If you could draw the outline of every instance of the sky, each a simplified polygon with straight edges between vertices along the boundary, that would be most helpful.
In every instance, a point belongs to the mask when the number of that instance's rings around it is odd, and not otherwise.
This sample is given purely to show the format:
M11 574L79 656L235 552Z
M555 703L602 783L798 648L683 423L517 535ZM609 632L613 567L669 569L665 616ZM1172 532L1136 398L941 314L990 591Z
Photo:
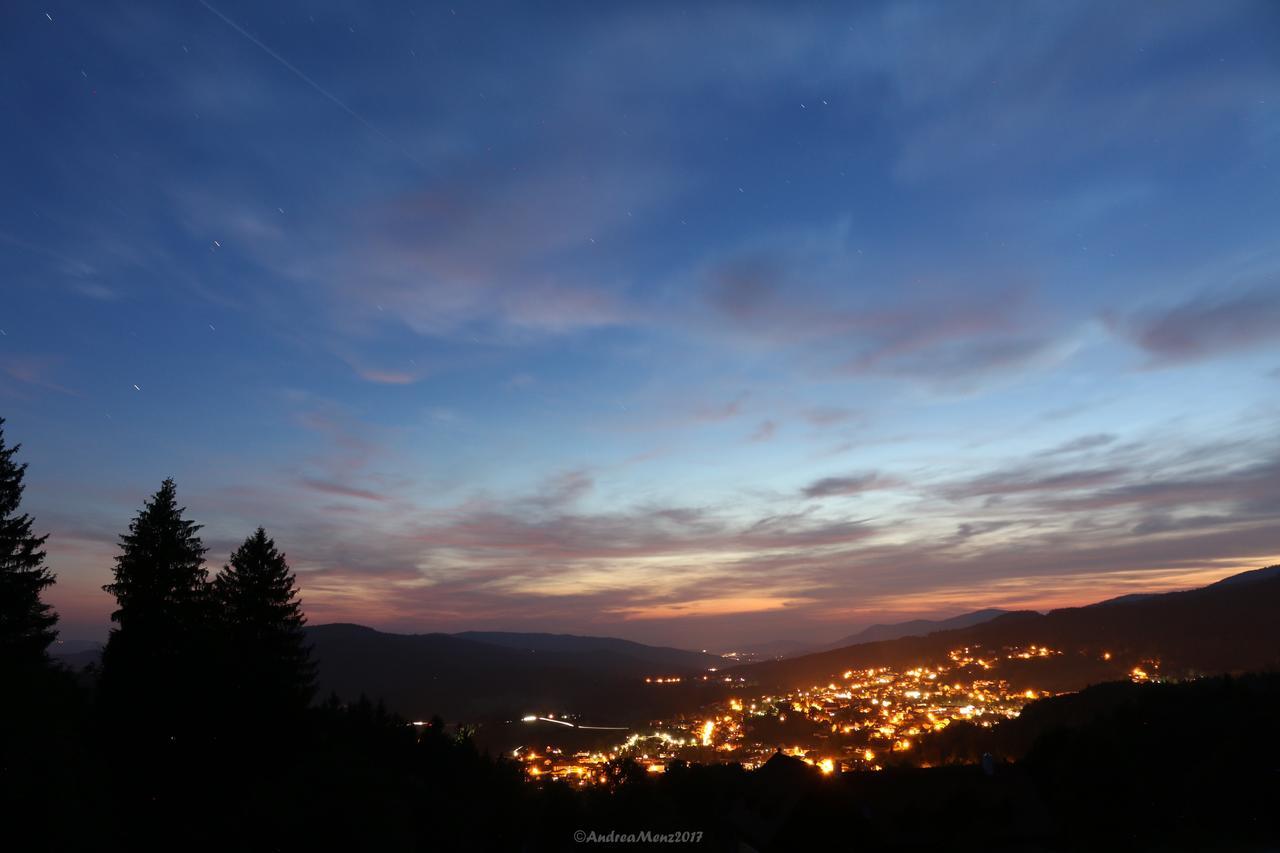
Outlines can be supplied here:
M869 623L995 607L1048 609L1134 592L1185 588L1280 559L1280 6L1270 2L769 4L394 2L191 0L12 1L0 8L0 417L28 466L25 504L47 541L64 638L104 638L113 601L106 593L118 534L168 475L204 535L212 570L260 523L288 554L311 622L350 621L395 631L535 630L606 635L721 651L774 639L831 640Z

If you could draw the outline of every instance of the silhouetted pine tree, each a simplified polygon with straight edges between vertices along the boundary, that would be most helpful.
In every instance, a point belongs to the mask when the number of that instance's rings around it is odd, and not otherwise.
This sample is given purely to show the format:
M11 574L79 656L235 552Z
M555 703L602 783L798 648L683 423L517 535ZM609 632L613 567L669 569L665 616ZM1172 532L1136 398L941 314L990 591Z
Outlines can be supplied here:
M48 536L33 536L31 516L18 513L24 487L23 481L27 465L13 461L21 445L6 448L3 431L4 419L0 417L0 672L6 673L40 667L47 663L47 647L55 640L57 616L49 605L41 601L41 593L55 582L54 576L44 564L46 554L42 548Z
M72 849L71 834L63 831L71 769L78 756L77 739L84 709L76 682L70 672L52 665L46 651L56 637L57 614L40 597L56 580L45 564L44 536L33 535L31 516L20 512L26 466L14 460L21 446L5 446L4 420L0 418L0 848L38 851Z
M230 555L229 562L218 575L213 585L225 651L229 653L229 680L241 705L255 715L286 716L305 710L314 692L314 670L304 632L305 619L297 596L296 579L285 558L261 526Z
M126 714L138 725L145 726L155 735L169 735L178 727L191 724L191 717L211 688L213 654L210 633L211 595L203 556L206 550L197 534L201 526L183 517L185 509L177 506L174 480L167 479L130 524L129 531L120 537L121 554L115 559L114 582L103 588L117 598L118 608L110 617L115 624L104 652L102 680L104 699L116 714Z

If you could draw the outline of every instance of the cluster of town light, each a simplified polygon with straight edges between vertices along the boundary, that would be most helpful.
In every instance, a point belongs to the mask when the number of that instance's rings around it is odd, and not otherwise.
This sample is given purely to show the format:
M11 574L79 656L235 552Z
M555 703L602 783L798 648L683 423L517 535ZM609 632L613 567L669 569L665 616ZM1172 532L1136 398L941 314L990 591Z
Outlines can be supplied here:
M1036 661L1058 657L1064 653L1039 644L991 649L964 647L950 650L943 661L901 670L888 667L850 668L830 682L777 695L735 696L707 707L701 714L654 721L648 733L631 733L625 741L608 749L567 754L552 746L539 752L522 748L513 755L526 766L529 777L565 779L585 785L606 780L603 764L624 757L633 759L651 773L662 773L672 761L736 761L749 768L759 766L777 751L800 759L828 775L840 770L880 770L883 756L913 750L916 740L961 720L985 727L1019 715L1024 704L1052 693L986 674L1008 660ZM807 745L779 745L751 736L752 724L774 717L778 724L801 723L810 733ZM1128 672L1134 681L1151 680L1160 663L1145 659ZM586 728L549 714L524 716L524 722L547 722ZM649 684L666 684L681 681L677 676L646 677ZM1111 651L1093 652L1096 660L1111 661Z

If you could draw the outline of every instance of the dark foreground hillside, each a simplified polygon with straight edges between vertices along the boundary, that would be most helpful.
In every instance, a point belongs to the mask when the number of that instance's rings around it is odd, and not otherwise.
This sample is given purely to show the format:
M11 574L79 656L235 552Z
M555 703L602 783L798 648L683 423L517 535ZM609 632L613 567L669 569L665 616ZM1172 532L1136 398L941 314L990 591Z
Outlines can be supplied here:
M610 766L611 784L587 790L525 782L517 765L479 753L466 733L437 724L414 727L368 703L321 705L286 731L251 733L212 719L191 720L189 739L178 738L164 754L131 755L100 734L91 696L69 679L52 677L22 720L8 709L5 746L0 792L6 827L38 827L37 834L6 850L574 850L574 833L702 832L699 844L663 844L664 849L785 851L811 847L858 850L1263 849L1280 842L1280 736L1275 725L1280 699L1280 675L1273 673L1172 684L1115 684L1031 705L1024 719L986 739L919 757L963 761L979 750L999 752L997 759L930 768L905 766L827 778L801 761L780 755L752 773L733 765L675 766L656 778L626 761Z

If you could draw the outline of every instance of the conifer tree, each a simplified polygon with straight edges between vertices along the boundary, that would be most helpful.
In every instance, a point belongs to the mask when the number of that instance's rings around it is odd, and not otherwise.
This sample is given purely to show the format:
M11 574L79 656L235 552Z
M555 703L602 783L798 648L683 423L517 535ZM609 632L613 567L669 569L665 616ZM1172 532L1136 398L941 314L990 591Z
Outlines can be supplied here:
M0 417L0 671L9 672L38 667L47 662L47 649L56 637L57 614L41 598L41 593L56 581L44 562L47 553L42 549L47 537L32 534L32 517L18 512L24 489L24 477L27 465L13 461L21 446L6 447L3 434L4 419Z
M207 685L210 675L210 586L203 559L206 549L198 535L201 526L184 517L185 508L177 506L175 481L167 478L130 524L128 532L120 537L120 553L115 562L114 581L103 588L116 597L118 606L111 618L114 623L103 658L103 686L109 701L126 708L136 717L142 713L172 721L190 711L198 696L202 679Z
M231 663L229 679L243 699L265 714L274 715L299 711L306 707L314 691L314 670L303 629L305 620L297 594L295 575L291 572L285 556L260 526L231 554L229 562L215 579L214 587L223 641Z

